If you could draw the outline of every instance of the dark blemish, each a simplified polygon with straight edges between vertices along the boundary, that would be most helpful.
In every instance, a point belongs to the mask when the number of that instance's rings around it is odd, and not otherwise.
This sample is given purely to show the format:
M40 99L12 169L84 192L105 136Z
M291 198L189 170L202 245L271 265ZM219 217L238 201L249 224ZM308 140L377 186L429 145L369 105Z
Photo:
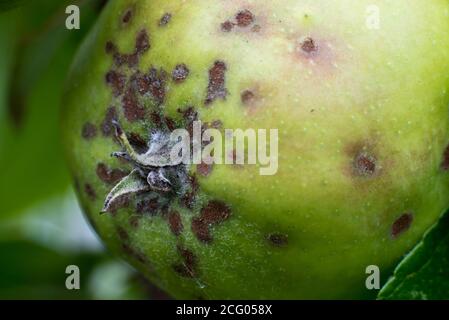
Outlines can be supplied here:
M121 227L117 227L117 233L119 237L120 240L125 241L129 241L129 236L127 231Z
M91 123L88 122L83 125L82 132L81 134L83 138L89 140L97 136L97 129L95 125Z
M213 165L211 164L207 164L203 162L201 164L197 165L197 172L202 176L206 177L210 175L212 171L213 167Z
M197 179L195 175L191 175L193 176L189 176L189 180L190 186L192 191L196 193L199 189L199 184Z
M127 24L132 20L134 13L132 8L130 8L126 10L122 17L122 22L125 24Z
M115 54L117 52L117 48L111 41L107 41L105 46L105 50L107 54Z
M135 47L134 51L130 54L120 54L115 44L110 41L107 42L105 48L106 53L112 55L114 62L117 66L121 66L126 64L130 67L134 67L138 64L140 56L148 50L151 46L149 37L146 30L142 30L136 35Z
M227 70L227 67L225 63L221 61L216 61L213 66L209 71L209 81L207 97L205 101L205 105L209 105L217 99L220 98L224 100L228 93L225 87L225 74Z
M441 164L441 169L445 171L449 170L449 145L448 145L445 150L443 156L443 160Z
M184 110L178 109L178 112L181 113L185 121L189 123L194 121L198 119L198 115L197 111L191 106Z
M165 26L171 21L172 15L169 13L165 13L162 18L161 18L159 22L159 26Z
M112 55L114 62L117 66L120 66L126 63L128 59L128 56L126 55L121 55L118 51L118 49L115 44L110 41L109 40L106 44L105 49L106 53Z
M145 112L144 108L140 106L137 97L135 90L131 87L129 87L126 92L122 99L122 105L124 112L125 118L130 122L135 122L135 121L144 119L145 113Z
M130 81L131 85L135 91L139 92L140 95L144 95L149 91L149 87L150 85L148 82L146 77L139 71L137 71L131 76Z
M202 221L201 218L194 218L192 221L191 225L192 231L197 238L197 239L201 241L201 242L208 243L212 242L213 239L211 235L209 230L209 226Z
M136 38L136 42L135 49L136 49L135 53L139 55L141 55L149 49L150 49L150 42L149 37L146 31L147 30L141 30L138 34Z
M230 209L224 202L216 200L211 200L201 211L201 218L207 225L222 223L230 217L231 213Z
M197 277L198 272L197 271L197 259L193 252L187 249L184 249L178 246L178 251L181 256L183 260L183 263L173 265L173 270L178 274L183 277L188 278L193 278Z
M110 207L108 211L110 213L113 215L115 215L119 209L126 208L128 208L130 204L130 196L128 195L124 195L116 199Z
M276 247L285 247L288 243L288 235L276 233L274 233L267 236L267 239L270 244Z
M224 32L231 32L234 27L234 23L232 23L232 22L228 20L228 21L223 22L221 25L221 30Z
M99 178L104 182L108 184L113 184L115 185L117 183L129 174L129 172L119 169L111 169L107 167L104 163L99 163L97 166L96 173Z
M126 55L122 55L121 58L122 58L124 62L121 64L126 63L127 63L130 68L137 66L137 65L139 61L139 56L136 52L131 54Z
M184 81L188 76L190 72L188 68L185 64L178 64L175 68L172 73L172 78L175 83L180 83Z
M182 247L178 245L178 252L181 256L183 260L183 264L186 268L187 269L189 274L193 277L195 277L197 273L196 271L197 267L197 258L194 253L190 250Z
M106 136L110 136L114 131L114 126L112 125L112 121L117 120L117 112L115 107L109 107L106 112L105 118L101 126L103 135Z
M254 102L255 98L255 94L250 90L246 90L241 93L241 99L242 103L246 105L250 105Z
M114 96L119 96L124 93L123 92L125 87L126 77L122 74L119 73L115 71L110 71L105 75L106 82L112 89Z
M143 138L138 134L134 132L132 132L128 134L127 135L129 142L139 154L143 154L147 152L148 151L148 147L147 143L144 138Z
M188 209L193 209L193 205L195 201L195 192L189 191L184 194L181 199L181 204Z
M176 273L182 277L187 278L191 278L192 276L191 274L185 265L181 264L175 264L174 266L173 264L173 269Z
M86 193L90 200L94 201L98 198L97 197L96 193L91 184L86 183L84 186L85 193Z
M190 191L185 193L183 197L181 199L181 204L185 206L185 207L189 209L193 209L193 207L199 187L199 185L197 179L195 175L191 175L193 176L189 176L188 181L190 185Z
M193 209L193 207L195 199L195 193L191 191L189 191L182 196L181 200L181 204L185 207L189 209Z
M376 165L377 159L372 156L366 153L366 152L362 152L358 154L354 160L353 166L355 174L359 176L367 177L372 176L375 174L376 170Z
M300 44L300 46L301 50L309 54L316 52L318 49L318 47L313 39L309 37L306 37Z
M391 237L396 238L403 233L409 229L413 221L413 215L410 213L406 213L402 215L393 223L391 230Z
M166 89L165 87L166 83L167 75L166 71L162 69L159 72L156 68L151 68L148 74L145 75L145 81L148 86L148 90L158 105L162 104L165 98L166 93Z
M254 22L254 15L248 10L241 10L236 16L237 25L240 27L246 27L250 25Z
M142 214L149 214L153 216L157 214L157 210L158 210L160 206L157 198L153 198L151 199L146 199L139 202L136 209L137 213Z
M183 225L181 217L179 213L175 211L169 212L168 219L170 229L174 235L178 236L182 233L183 229Z
M134 228L135 229L137 229L139 227L140 217L136 215L133 216L129 218L129 222L130 226Z
M156 112L152 112L150 115L151 122L157 127L160 127L162 123L162 118L160 114Z
M194 121L198 119L198 114L194 109L193 107L190 107L185 110L178 109L178 112L182 114L182 116L185 121L185 128L188 132L191 138L192 136L193 138ZM191 142L193 141L192 139Z
M231 214L230 208L224 203L220 201L214 200L208 203L201 211L201 216L197 217L192 220L192 230L195 235L197 239L205 243L210 243L213 239L210 233L210 227L218 224L223 222L229 218Z
M174 131L177 127L176 123L173 119L169 117L165 117L164 120L167 128L170 132Z

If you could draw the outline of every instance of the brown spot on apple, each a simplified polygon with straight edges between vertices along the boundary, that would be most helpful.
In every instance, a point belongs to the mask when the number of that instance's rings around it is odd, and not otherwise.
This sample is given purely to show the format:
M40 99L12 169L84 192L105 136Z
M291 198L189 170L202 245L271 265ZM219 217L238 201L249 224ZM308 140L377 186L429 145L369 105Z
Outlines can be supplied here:
M117 234L120 240L125 241L129 241L129 235L127 231L123 228L119 226L115 229L117 230Z
M284 247L288 245L288 235L279 233L272 233L267 236L267 241L268 239L269 244L275 247Z
M253 23L255 18L252 12L246 9L237 13L237 14L235 17L238 26L241 27L247 27Z
M221 30L224 32L231 32L234 27L234 23L232 23L232 22L228 20L224 22L221 25Z
M225 77L227 69L227 65L222 61L215 61L214 65L209 71L209 83L207 91L207 96L205 102L206 106L210 105L217 99L226 99L228 92L225 85L226 77Z
M448 171L449 169L449 144L445 149L443 155L443 159L441 165L441 169L445 171Z
M190 250L181 246L182 245L178 245L177 249L182 259L182 263L180 264L175 264L173 267L174 271L180 275L180 276L188 278L194 278L198 276L198 269L197 271L198 260L194 253Z
M183 225L182 221L181 216L178 211L171 211L168 216L168 221L170 229L175 236L179 236L182 232L184 228Z
M318 51L318 46L315 42L311 37L306 37L306 38L301 40L300 43L300 47L302 51L308 54L311 54Z
M212 243L213 238L210 232L210 228L225 221L230 218L231 214L231 210L224 202L216 200L212 200L202 209L199 217L195 217L192 221L192 230L197 239L204 243Z
M398 238L398 237L409 229L413 221L413 214L411 213L404 213L394 222L391 228L391 235L393 239Z
M150 199L146 199L141 201L137 203L137 207L136 209L137 213L142 214L148 214L153 216L157 214L157 211L160 207L159 202L157 198L152 198Z
M254 92L251 90L244 90L241 94L241 100L244 105L252 105L254 102L256 97Z
M204 177L206 177L210 175L212 171L213 167L213 165L212 164L208 164L204 162L201 162L203 163L197 165L197 170L198 174Z
M308 74L317 72L317 75L326 75L327 77L331 76L338 67L351 59L351 52L347 49L345 55L338 54L339 51L344 44L345 43L336 38L332 38L325 34L323 30L314 32L315 33L306 34L299 32L287 37L291 43L288 47L288 50L297 65L298 64L307 69L302 71Z
M358 153L354 159L353 165L354 173L355 175L363 177L370 177L374 175L375 175L377 168L377 161L375 157L371 154L365 151L361 151L363 152Z
M91 201L95 201L97 199L97 195L92 185L88 183L87 182L84 186L84 190L86 194Z
M114 130L114 126L112 125L112 121L116 121L118 119L116 107L109 107L106 111L105 119L103 121L101 127L102 132L104 136L111 136L112 133L113 135Z
M122 99L122 107L124 111L125 118L130 122L135 122L135 121L144 119L145 115L145 109L141 106L139 102L135 91L130 85Z
M166 82L168 74L164 69L158 70L152 66L149 71L145 76L145 80L148 84L148 89L151 95L155 100L158 105L162 104L165 98L166 92Z
M90 140L96 137L97 133L97 127L93 124L89 122L88 122L83 125L81 135L84 139L89 140Z
M113 202L108 211L110 213L114 216L117 212L120 209L129 207L130 203L130 196L128 195L125 195L121 196Z
M124 25L126 25L130 23L131 22L134 15L134 7L131 7L127 9L122 16L122 18L121 20Z
M186 65L184 64L178 64L175 68L172 73L172 78L174 82L179 84L180 83L184 82L188 76L190 72L190 71Z
M199 185L197 179L195 175L191 175L190 177L189 175L188 181L190 186L189 191L185 193L181 199L181 204L187 208L192 210L196 199L197 191L198 193Z
M145 29L142 29L137 35L136 39L135 48L135 52L137 55L141 55L144 53L149 49L150 49L150 41L149 36Z
M114 184L114 185L124 178L126 176L130 173L129 172L119 169L111 169L103 163L99 163L97 166L96 173L99 178L104 182L111 185Z
M126 80L126 76L116 71L112 70L106 74L105 78L106 82L111 88L113 93L116 97L121 95L124 91Z
M167 25L168 25L172 18L172 14L170 13L165 13L162 17L159 22L159 26L163 27Z

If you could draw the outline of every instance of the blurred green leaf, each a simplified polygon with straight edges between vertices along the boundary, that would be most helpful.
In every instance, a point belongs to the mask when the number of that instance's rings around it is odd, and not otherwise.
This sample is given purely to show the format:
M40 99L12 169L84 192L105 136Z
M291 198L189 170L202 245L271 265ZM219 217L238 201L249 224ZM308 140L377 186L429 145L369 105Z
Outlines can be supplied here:
M379 299L409 300L414 299L434 300L449 299L449 213L446 213L436 226L427 232L423 239L403 260L396 269L393 276L379 293Z
M30 209L19 219L0 224L0 252L2 259L0 266L0 299L147 299L157 293L145 281L136 281L136 271L124 263L113 258L103 251L102 247L89 230L87 223L83 218L73 192L69 191L64 197L59 196L45 201ZM79 267L81 275L81 289L72 291L66 289L65 284L66 277L65 270L68 265L75 265Z
M0 11L4 11L9 10L22 5L24 4L28 1L28 2L33 0L1 0L0 1Z
M89 30L99 12L99 0L84 1L81 13L82 29L70 31L65 28L65 7L70 1L42 0L38 2L31 2L20 8L0 14L0 50L2 57L0 64L0 120L2 124L0 128L0 190L2 197L2 210L0 214L0 220L11 218L37 202L65 191L70 183L70 179L66 169L59 134L59 112L64 81L74 54L81 40Z
M97 254L84 253L68 256L51 250L28 241L18 240L19 241L0 242L0 252L2 252L2 262L0 265L0 299L85 299L89 297L88 291L82 288L87 288L88 276L99 262L103 261L106 258ZM68 265L77 265L81 271L81 289L71 291L66 289L65 284L66 277L65 270Z
M64 254L25 240L13 240L6 242L0 242L0 251L2 255L2 262L0 266L0 299L68 299L72 300L89 299L150 299L147 283L143 282L136 282L135 271L122 262L111 259L108 255L88 252L80 252L76 254ZM65 270L70 264L78 267L80 271L80 290L68 290L65 285L67 275Z

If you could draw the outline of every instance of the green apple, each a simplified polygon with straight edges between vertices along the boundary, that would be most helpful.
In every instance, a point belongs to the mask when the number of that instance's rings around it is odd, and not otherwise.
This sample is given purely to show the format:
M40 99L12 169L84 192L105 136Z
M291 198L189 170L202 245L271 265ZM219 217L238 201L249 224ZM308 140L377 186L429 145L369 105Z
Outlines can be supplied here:
M152 0L144 1L115 0L110 2L80 50L72 69L63 103L63 131L68 161L76 182L80 203L97 232L111 250L119 253L147 277L176 298L211 299L247 299L370 298L377 293L365 286L367 266L379 266L381 280L386 281L392 269L449 206L449 44L449 2L445 0L341 0L203 1ZM278 129L278 169L275 175L261 175L258 165L191 165L175 171L176 193L146 186L120 196L101 214L106 198L113 188L128 180L137 163L111 157L126 141L138 155L147 151L152 132L169 132L178 128L190 128L194 118L217 129Z

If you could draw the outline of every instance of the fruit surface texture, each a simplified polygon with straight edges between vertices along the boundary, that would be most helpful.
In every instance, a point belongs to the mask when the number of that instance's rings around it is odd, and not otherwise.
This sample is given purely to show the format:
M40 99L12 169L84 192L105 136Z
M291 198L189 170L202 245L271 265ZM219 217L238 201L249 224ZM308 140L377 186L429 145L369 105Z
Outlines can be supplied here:
M80 49L71 71L63 104L62 127L67 156L82 207L94 228L109 249L120 254L148 278L176 298L205 299L249 299L368 298L376 295L365 288L366 268L373 264L380 268L382 281L386 281L393 268L449 206L449 0L342 0L338 1L310 0L243 1L239 0L160 0L142 1L114 0L109 2L98 22ZM103 214L99 214L111 189L133 169L128 162L109 156L120 148L113 122L119 122L135 150L145 152L152 129L168 132L178 128L189 129L194 119L219 129L279 129L278 171L275 175L263 176L255 165L190 165L185 169L181 192L142 192L121 197Z

